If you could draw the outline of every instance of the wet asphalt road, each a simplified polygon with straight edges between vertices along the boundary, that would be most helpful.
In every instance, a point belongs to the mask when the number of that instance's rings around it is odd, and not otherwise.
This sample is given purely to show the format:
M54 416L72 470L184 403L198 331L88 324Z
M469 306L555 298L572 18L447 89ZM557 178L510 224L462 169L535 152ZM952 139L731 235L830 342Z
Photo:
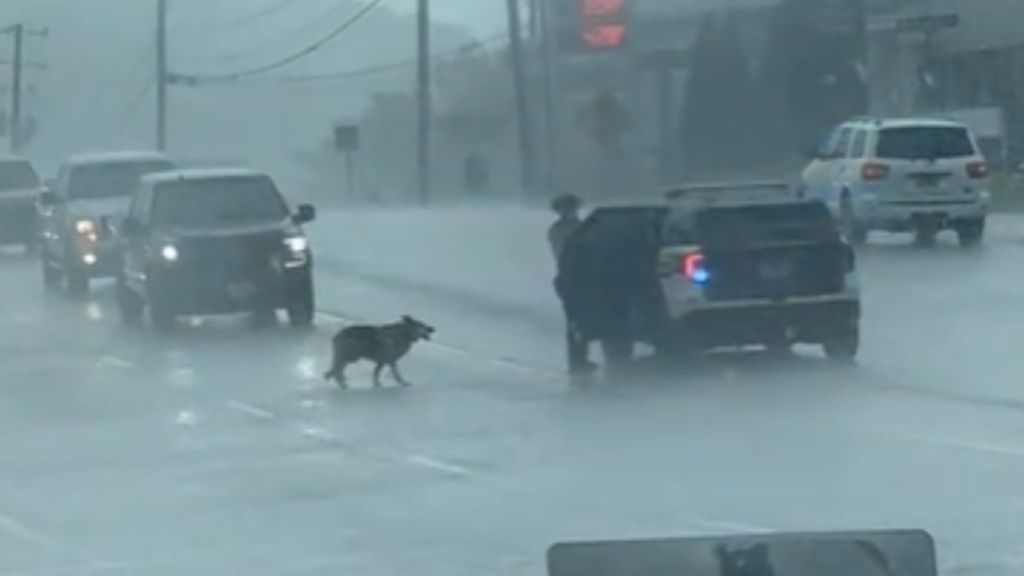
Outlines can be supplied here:
M544 549L556 540L839 528L924 527L936 534L948 573L989 573L980 568L1004 569L1024 558L1024 491L1019 480L1024 476L1024 244L1004 233L975 253L947 246L927 252L887 241L869 248L861 256L866 296L865 347L859 367L835 368L810 349L782 361L758 354L722 355L702 361L686 375L639 371L621 381L573 387L557 374L558 318L554 308L527 311L350 269L321 249L320 297L324 312L314 333L251 328L243 317L187 325L169 338L119 326L110 285L99 284L85 303L42 294L36 263L14 253L0 258L0 575L151 574L155 575L542 574ZM346 317L388 319L410 310L439 325L440 341L418 348L403 367L414 388L340 391L319 380L327 361L327 339ZM356 384L367 382L366 368L351 373Z

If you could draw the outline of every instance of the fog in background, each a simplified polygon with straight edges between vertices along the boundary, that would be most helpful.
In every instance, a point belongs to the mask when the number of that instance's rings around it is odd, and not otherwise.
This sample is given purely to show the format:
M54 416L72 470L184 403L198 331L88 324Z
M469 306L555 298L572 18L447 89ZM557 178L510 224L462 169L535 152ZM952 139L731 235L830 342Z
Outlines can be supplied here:
M293 189L323 186L325 181L311 178L311 165L332 162L328 147L332 122L361 117L374 92L413 92L415 84L415 39L414 0L387 1L322 50L271 74L233 83L195 87L173 86L169 89L168 150L178 157L248 162L271 170ZM25 59L47 62L48 71L27 70L25 111L38 120L38 133L26 152L49 173L65 155L86 150L117 148L152 148L155 137L155 0L4 0L2 20L50 29L48 39L26 38ZM363 7L361 2L330 0L171 0L169 11L169 57L171 73L216 74L262 65L297 51L328 33ZM477 37L491 36L504 25L504 9L480 0L446 0L434 3L434 51L449 51ZM386 65L382 72L306 82L285 80L294 77L354 71Z

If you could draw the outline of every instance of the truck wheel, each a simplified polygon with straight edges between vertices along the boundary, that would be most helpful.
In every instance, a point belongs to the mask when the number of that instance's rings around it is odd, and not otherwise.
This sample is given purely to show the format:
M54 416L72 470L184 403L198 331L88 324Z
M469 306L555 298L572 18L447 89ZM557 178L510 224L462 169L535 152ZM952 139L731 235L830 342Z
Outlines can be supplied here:
M824 352L829 359L838 362L848 363L853 361L856 357L859 351L859 327L853 326L838 332L829 337L823 344Z
M287 311L290 325L295 328L309 328L313 326L315 311L315 303L311 293L307 296L296 300L289 304Z
M980 244L984 235L986 220L984 218L969 220L959 222L955 227L961 246L969 248L974 247Z
M89 280L88 276L81 272L72 269L67 271L65 276L66 290L68 295L75 298L82 298L88 295L89 289Z
M160 333L168 333L174 330L176 323L176 315L167 303L160 298L154 298L151 294L149 305L149 311L150 321L153 327Z
M63 280L61 272L52 267L45 255L41 259L41 267L44 287L48 290L53 291L57 290L61 285Z
M119 281L117 289L117 302L122 321L127 326L137 326L141 323L144 310L144 305L140 297L126 287Z

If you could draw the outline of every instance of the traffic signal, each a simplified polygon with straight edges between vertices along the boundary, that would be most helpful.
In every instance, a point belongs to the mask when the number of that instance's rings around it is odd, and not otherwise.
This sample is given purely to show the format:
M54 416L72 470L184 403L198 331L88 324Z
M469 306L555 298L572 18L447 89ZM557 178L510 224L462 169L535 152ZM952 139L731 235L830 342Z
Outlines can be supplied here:
M563 51L578 53L588 53L609 51L624 48L628 33L627 0L555 0L555 15L560 38L560 45Z

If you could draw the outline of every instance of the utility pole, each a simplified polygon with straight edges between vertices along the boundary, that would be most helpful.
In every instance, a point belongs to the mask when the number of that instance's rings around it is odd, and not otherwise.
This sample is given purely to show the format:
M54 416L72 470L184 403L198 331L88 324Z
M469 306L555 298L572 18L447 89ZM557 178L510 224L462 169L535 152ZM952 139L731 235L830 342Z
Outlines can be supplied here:
M418 131L417 140L419 201L423 204L427 204L431 201L432 191L432 160L430 147L431 143L432 120L431 73L430 37L430 11L429 0L418 0L417 21L417 83Z
M23 46L24 27L21 23L12 26L10 30L13 37L14 46L13 51L12 76L12 90L11 113L9 129L10 149L13 154L20 151L21 147L20 128L21 130L22 85Z
M13 54L10 63L12 69L11 92L11 111L9 123L9 146L12 153L18 153L23 145L22 130L23 71L25 67L33 67L39 69L46 69L45 64L34 62L26 63L24 57L24 39L25 35L44 37L48 34L48 29L32 30L27 30L23 24L18 23L0 31L0 33L11 34L13 41Z
M521 176L521 184L524 195L531 196L535 193L534 187L536 182L536 159L533 147L533 127L530 111L529 95L527 89L523 53L522 30L519 0L506 0L512 65L513 69L515 98L516 97Z
M533 9L539 25L540 43L540 54L542 70L544 122L543 126L544 132L543 136L544 140L545 161L544 183L547 194L553 196L555 192L557 178L556 171L558 152L555 136L556 126L555 98L554 89L554 71L555 53L553 49L553 28L551 23L548 2L541 0L535 0Z
M168 78L167 55L167 0L157 0L156 74L157 99L156 122L156 145L158 150L162 151L166 150L167 132L167 94Z

